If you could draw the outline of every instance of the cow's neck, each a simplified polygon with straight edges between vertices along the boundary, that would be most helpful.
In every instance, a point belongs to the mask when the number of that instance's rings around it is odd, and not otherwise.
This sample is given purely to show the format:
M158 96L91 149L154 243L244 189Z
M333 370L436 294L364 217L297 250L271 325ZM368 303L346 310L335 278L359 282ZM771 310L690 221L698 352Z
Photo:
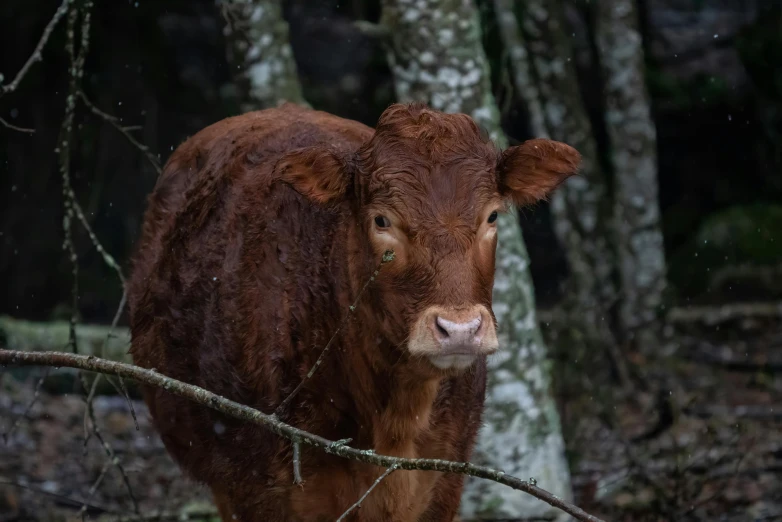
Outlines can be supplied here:
M414 376L401 374L397 371L384 409L378 411L373 417L373 444L376 452L412 458L418 457L415 445L415 441L421 433L429 427L431 411L439 389L440 383L439 379L416 380Z
M353 403L358 422L364 428L361 438L378 453L412 458L416 457L415 441L429 426L431 412L440 387L441 379L419 371L409 361L399 360L400 354L389 354L394 348L384 340L379 343L376 336L368 337L368 332L361 329L361 322L357 320L344 342L360 351L354 351L340 368L351 368L342 377L347 388L347 393ZM389 359L400 362L390 364Z

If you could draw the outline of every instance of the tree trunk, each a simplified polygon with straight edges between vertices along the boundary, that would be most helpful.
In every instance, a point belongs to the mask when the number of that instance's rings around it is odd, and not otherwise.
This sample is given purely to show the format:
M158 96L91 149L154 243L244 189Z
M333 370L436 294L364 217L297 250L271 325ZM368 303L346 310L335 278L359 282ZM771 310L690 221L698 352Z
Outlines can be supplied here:
M529 272L529 260L516 214L512 213L500 217L493 308L499 324L501 353L489 360L490 372L484 423L472 461L501 469L512 475L535 478L539 485L564 498L571 498L570 476L565 457L558 413L550 392L547 352L536 320L534 292ZM499 112L490 88L489 65L481 44L481 31L477 9L471 0L383 0L383 23L391 31L389 59L399 101L423 101L442 111L467 113L484 127L498 146L508 146L499 123ZM557 516L561 514L546 504L485 481L467 479L460 514L464 519Z
M642 41L633 0L600 0L597 5L596 30L596 41L603 74L606 105L605 121L611 144L614 173L614 204L615 234L621 290L619 305L619 318L621 331L633 338L633 332L644 333L638 340L644 347L653 348L655 336L657 317L666 283L663 238L660 221L656 153L656 130L650 114L650 106L644 82L644 67Z
M531 114L542 113L543 129L532 120L534 133L570 144L582 154L582 175L571 179L551 196L551 206L555 233L565 249L570 271L568 294L565 306L571 323L590 344L605 347L616 357L616 346L610 309L617 296L615 254L612 248L611 217L612 211L606 175L601 168L592 127L580 94L571 45L565 32L565 20L561 0L529 0L522 5L517 3L512 14L507 11L508 2L500 0L498 14L503 30L505 44L515 58L513 63L515 86L529 107ZM510 26L510 16L516 17L516 32Z
M225 22L224 33L228 41L227 52L228 60L233 70L242 112L275 107L287 101L306 106L308 105L303 96L289 39L288 25L282 15L281 0L222 0L220 5Z
M512 80L513 86L528 110L530 127L534 136L538 138L550 138L547 126L539 91L533 77L533 72L528 51L525 44L524 37L519 26L519 21L513 8L513 0L494 0L493 7L503 45L510 58Z

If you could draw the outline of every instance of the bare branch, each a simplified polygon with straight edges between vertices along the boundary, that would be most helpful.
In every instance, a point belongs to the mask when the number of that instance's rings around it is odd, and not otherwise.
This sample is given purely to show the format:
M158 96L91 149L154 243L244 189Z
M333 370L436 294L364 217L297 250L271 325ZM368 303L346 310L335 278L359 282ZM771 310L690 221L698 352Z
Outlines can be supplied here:
M17 417L8 431L2 434L4 441L7 445L11 436L20 423L22 419L26 418L39 397L41 387L48 375L50 368L46 368L43 375L38 380L35 388L33 397L23 413Z
M195 510L191 509L181 512L157 510L153 512L140 515L125 516L122 512L103 506L87 503L87 511L99 514L111 515L107 518L113 522L146 522L180 522L200 520L211 521L218 517L218 513L213 507L209 506ZM75 509L85 505L85 501L52 492L10 480L0 476L0 485L6 485L29 491L36 494L54 499L62 506Z
M18 131L19 132L32 134L36 132L34 129L25 128L14 125L8 122L4 119L0 117L0 124L12 130Z
M105 263L116 272L120 281L124 287L125 277L119 265L109 253L105 250L92 229L79 203L74 197L72 202L74 211L79 220L82 224L87 232L93 244L98 252L102 257Z
M88 492L88 495L82 506L79 511L78 516L83 519L86 513L87 508L89 507L89 503L92 499L100 484L103 480L108 471L112 464L112 461L107 461L101 471L99 475L93 484Z
M602 520L530 482L508 475L501 471L468 463L434 459L413 459L380 455L371 450L362 450L348 446L345 441L333 441L286 424L276 417L218 395L202 388L173 379L157 372L132 365L109 361L100 358L62 352L28 352L0 350L0 365L27 366L37 365L78 368L83 370L120 376L166 391L235 418L261 426L289 440L318 448L329 454L387 468L393 466L406 470L423 470L462 474L490 480L531 495L585 522L603 522Z
M73 352L77 352L75 327L78 311L78 259L72 237L72 223L74 215L73 204L75 198L70 179L70 150L76 103L75 94L78 90L78 83L83 73L83 68L78 68L79 61L75 56L74 45L78 10L71 10L68 14L66 49L71 61L69 69L69 92L65 104L65 112L55 150L58 154L58 160L62 178L65 215L63 219L64 239L64 248L68 251L70 260L72 264L72 307L69 325L69 346ZM89 17L85 23L87 30L89 26Z
M117 468L121 475L125 486L132 503L134 513L140 517L140 509L134 494L126 472L119 459L116 455L113 449L104 439L96 421L92 402L87 402L87 409L95 436L103 448L109 460L109 463L113 465Z
M300 449L300 443L294 441L293 446L293 463L294 479L294 483L298 485L302 484L303 482L301 475Z
M88 99L83 91L79 91L79 96L92 113L106 121L114 127L135 147L144 154L146 158L159 175L163 172L155 156L150 152L149 147L138 142L129 132L134 127L126 127L122 126L117 118L104 112L99 109Z
M314 374L324 359L333 342L346 323L353 314L360 299L370 283L374 281L383 265L394 260L395 254L393 250L387 250L383 255L380 263L371 276L361 289L353 303L349 308L348 312L334 332L316 361L305 377L296 387L279 405L273 414L279 416L291 402L294 397L298 394L305 384Z
M85 0L79 9L71 10L68 14L66 49L70 59L68 93L65 104L65 113L59 135L57 151L62 179L65 214L63 224L65 238L64 247L68 250L70 259L73 266L72 307L69 325L69 345L75 355L78 351L76 329L78 313L78 260L72 235L72 225L74 217L78 217L87 231L92 241L107 264L115 269L120 279L124 284L124 277L118 265L102 246L93 232L76 198L71 181L70 170L70 154L77 97L81 91L81 83L84 73L84 66L89 49L91 20L93 0ZM138 516L140 511L124 468L111 447L102 436L94 414L92 396L83 373L79 371L79 376L85 395L85 450L91 434L87 429L87 417L91 421L92 431L106 453L110 463L114 465L121 474L135 511ZM75 51L76 30L78 14L81 14L80 43L77 55ZM120 316L117 312L115 320ZM125 305L122 299L121 306Z
M380 482L388 476L397 469L397 466L394 464L387 469L383 474L381 474L362 496L358 500L358 501L348 508L337 520L337 522L343 521L347 515L355 509L358 509L363 501L364 501L373 489L380 484Z
M86 505L89 510L105 513L118 515L119 513L109 508L92 504L63 495L44 490L37 487L24 484L0 477L0 485L6 485L21 489L27 490L40 495L49 497L58 500L62 504L70 507L77 508L75 507Z
M123 288L123 293L119 304L101 349L100 356L105 358L105 352L109 342L112 337L112 333L116 326L126 303L127 299L127 292ZM114 386L119 393L124 396L127 401L137 432L139 428L134 408L123 380L120 376L118 379L119 385L115 384L114 381L106 376L107 381ZM92 385L87 398L87 402L91 402L97 390L102 374L99 374L93 381ZM121 271L117 268L118 274L124 286L124 278ZM94 240L97 242L97 238Z
M49 39L53 30L57 24L67 12L73 0L63 0L62 4L55 12L54 16L47 25L41 37L32 54L25 63L12 82L6 85L0 86L0 97L8 93L14 92L22 80L34 63L42 59L42 51ZM0 76L0 81L3 79Z

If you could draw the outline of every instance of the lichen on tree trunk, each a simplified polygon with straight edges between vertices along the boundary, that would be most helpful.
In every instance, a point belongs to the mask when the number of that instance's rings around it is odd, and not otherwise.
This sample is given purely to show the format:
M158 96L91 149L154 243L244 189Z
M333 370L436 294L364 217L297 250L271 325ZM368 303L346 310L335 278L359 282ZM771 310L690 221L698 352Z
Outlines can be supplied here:
M225 23L224 33L228 42L227 53L238 91L242 112L278 106L286 101L308 106L303 96L289 39L288 25L282 15L281 0L221 0L221 7Z
M649 101L644 81L643 47L633 0L600 0L597 4L596 29L596 41L604 79L604 93L606 104L605 121L611 143L614 174L614 228L622 293L619 308L619 318L622 332L641 331L645 333L643 343L654 342L654 329L648 326L655 324L666 282L665 264L658 197L655 127L651 117Z
M538 87L534 81L530 58L513 4L513 0L494 0L493 5L498 27L503 45L510 59L513 85L526 106L529 116L530 127L533 135L538 138L550 138L540 97Z
M535 314L534 290L529 272L529 259L515 212L500 216L493 309L498 319L501 353L491 358L484 423L472 461L494 467L516 476L536 479L541 486L564 498L571 498L570 476L565 457L558 413L550 393L549 371L546 361L546 351ZM389 58L399 101L422 101L445 112L461 112L470 115L485 128L498 146L505 147L507 142L499 123L499 112L490 88L489 65L481 43L481 33L477 9L471 0L383 0L383 23L391 32ZM507 491L493 483L467 479L460 512L464 519L489 518L514 518L562 514L539 501Z
M607 308L616 298L615 272L615 256L611 242L612 211L608 192L606 175L599 164L597 148L590 122L580 94L575 67L572 60L573 53L566 34L563 7L560 0L529 0L523 4L516 4L515 11L531 58L528 64L520 63L513 65L529 68L540 93L539 101L547 135L553 139L565 142L579 150L582 156L581 176L575 177L551 196L551 204L555 233L563 245L570 269L569 307L576 326L589 338L603 345L614 342ZM517 89L525 96L528 103L536 103L530 96L525 85L516 85Z

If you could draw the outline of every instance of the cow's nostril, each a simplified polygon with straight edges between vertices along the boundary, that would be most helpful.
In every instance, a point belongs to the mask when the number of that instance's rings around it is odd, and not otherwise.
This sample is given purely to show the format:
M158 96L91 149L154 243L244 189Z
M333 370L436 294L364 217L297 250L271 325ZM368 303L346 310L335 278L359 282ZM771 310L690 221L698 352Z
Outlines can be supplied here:
M462 343L463 342L472 342L473 337L478 333L482 324L482 318L478 317L466 322L453 322L440 316L436 316L435 321L436 333L443 341L445 340Z
M449 333L447 329L441 324L441 319L438 315L438 317L436 317L435 324L437 331L441 336L446 338L449 337Z

